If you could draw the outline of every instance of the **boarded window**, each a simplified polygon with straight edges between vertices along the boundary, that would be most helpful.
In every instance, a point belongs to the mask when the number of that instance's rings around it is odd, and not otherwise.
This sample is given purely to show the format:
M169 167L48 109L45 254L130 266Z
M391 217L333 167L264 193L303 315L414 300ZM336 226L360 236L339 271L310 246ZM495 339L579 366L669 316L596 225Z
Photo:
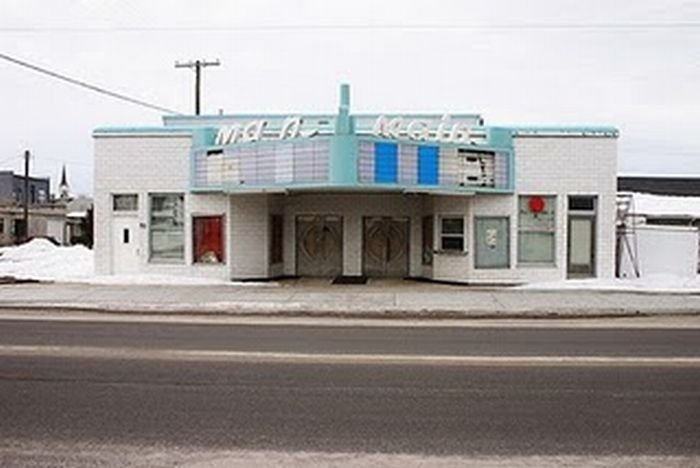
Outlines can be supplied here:
M198 216L193 218L193 238L194 246L193 250L195 263L224 263L223 220L223 216Z

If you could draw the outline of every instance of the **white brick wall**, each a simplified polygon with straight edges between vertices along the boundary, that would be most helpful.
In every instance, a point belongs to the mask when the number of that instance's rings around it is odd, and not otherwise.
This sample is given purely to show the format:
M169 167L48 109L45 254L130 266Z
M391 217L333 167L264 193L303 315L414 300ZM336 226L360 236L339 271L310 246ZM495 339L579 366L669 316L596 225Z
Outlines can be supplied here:
M139 244L139 263L141 271L149 273L178 274L226 279L230 277L231 256L230 249L226 249L227 264L223 265L192 264L192 248L191 235L193 214L224 215L226 223L230 222L228 197L221 195L198 195L188 193L189 181L189 157L191 142L190 136L177 135L151 136L122 136L116 137L98 136L95 140L95 268L97 274L107 274L118 273L113 271L112 224L111 193L136 193L139 197L138 217L139 231L135 237ZM185 193L185 261L177 264L167 264L149 263L148 258L149 193Z
M567 244L567 200L569 195L598 195L598 205L596 241L597 254L596 263L597 277L613 277L614 271L616 170L617 166L617 140L612 138L517 137L515 143L516 195L479 195L462 199L455 197L436 197L434 203L436 219L436 247L439 242L439 217L462 211L466 217L466 239L467 255L436 255L432 278L442 280L479 282L520 281L552 281L566 278ZM517 201L520 194L552 195L557 197L556 218L556 258L554 267L518 267L517 262ZM507 216L510 220L510 269L475 269L474 264L474 218L478 216Z
M137 193L139 197L138 219L140 226L137 237L141 246L140 269L145 272L198 275L221 278L255 278L295 274L295 217L304 214L332 214L343 216L343 274L358 275L362 273L362 216L408 216L410 223L410 248L409 271L411 276L424 276L440 280L480 282L557 280L566 277L567 196L578 195L598 195L597 240L597 276L610 278L614 272L614 227L616 180L616 140L611 138L539 137L515 137L516 195L431 196L383 194L312 193L292 195L256 195L190 194L188 188L190 137L181 135L98 137L95 141L95 230L96 270L98 274L113 274L111 243L111 193ZM523 268L517 266L517 194L553 195L557 197L556 224L556 265L551 268ZM185 193L185 262L175 265L148 263L148 194L165 192ZM510 243L511 265L508 269L474 269L474 216L507 216L510 220ZM226 265L192 265L191 219L193 215L215 215L224 215L226 228ZM433 267L421 265L421 217L433 213L435 247L439 246L440 216L464 216L466 255L435 254ZM284 214L284 263L272 267L268 265L268 218L271 213Z

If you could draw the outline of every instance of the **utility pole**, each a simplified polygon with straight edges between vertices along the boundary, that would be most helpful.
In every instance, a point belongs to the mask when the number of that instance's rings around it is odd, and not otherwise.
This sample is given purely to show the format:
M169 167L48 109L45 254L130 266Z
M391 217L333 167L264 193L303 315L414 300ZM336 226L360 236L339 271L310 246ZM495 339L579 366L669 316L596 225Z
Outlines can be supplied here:
M24 223L23 221L24 227L22 235L22 240L25 241L29 238L29 214L28 210L29 206L29 171L30 151L25 149L24 156L25 167L24 184L24 210L23 215Z
M194 70L195 74L195 115L200 115L200 100L201 78L201 69L210 66L219 66L220 64L219 59L213 61L201 60L197 60L180 63L176 61L174 66L177 68L189 68Z

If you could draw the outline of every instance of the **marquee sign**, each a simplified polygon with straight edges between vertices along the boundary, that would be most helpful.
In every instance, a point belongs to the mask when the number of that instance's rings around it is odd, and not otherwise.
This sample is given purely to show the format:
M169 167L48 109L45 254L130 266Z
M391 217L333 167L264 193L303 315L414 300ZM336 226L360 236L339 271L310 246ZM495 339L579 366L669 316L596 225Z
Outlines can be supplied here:
M372 134L381 138L394 139L398 140L403 139L418 141L430 141L446 143L472 143L470 126L463 122L452 122L450 116L446 114L441 117L439 121L421 118L408 119L400 116L391 118L381 115L377 117L372 128Z
M476 117L454 117L443 115L396 116L379 115L353 117L357 134L393 140L409 140L423 142L450 143L474 143L476 138L471 129L480 123ZM277 141L302 138L310 138L321 135L330 135L334 133L335 117L270 116L263 118L239 118L218 128L214 144L219 146L263 141Z
M217 133L215 141L215 145L227 145L242 142L257 142L268 136L264 139L269 139L282 140L294 138L308 138L319 134L319 129L315 128L307 130L303 127L305 122L303 118L299 116L288 117L283 120L279 129L266 132L270 122L265 119L258 119L252 120L246 123L238 123L231 125L220 127Z

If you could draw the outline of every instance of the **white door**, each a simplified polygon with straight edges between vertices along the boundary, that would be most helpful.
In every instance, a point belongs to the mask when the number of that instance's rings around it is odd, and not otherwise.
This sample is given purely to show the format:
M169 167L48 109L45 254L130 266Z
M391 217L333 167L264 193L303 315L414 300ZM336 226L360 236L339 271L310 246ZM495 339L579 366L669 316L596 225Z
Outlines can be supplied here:
M112 239L113 271L114 274L119 274L136 273L139 269L139 252L138 225L138 219L134 217L119 217L113 219Z

